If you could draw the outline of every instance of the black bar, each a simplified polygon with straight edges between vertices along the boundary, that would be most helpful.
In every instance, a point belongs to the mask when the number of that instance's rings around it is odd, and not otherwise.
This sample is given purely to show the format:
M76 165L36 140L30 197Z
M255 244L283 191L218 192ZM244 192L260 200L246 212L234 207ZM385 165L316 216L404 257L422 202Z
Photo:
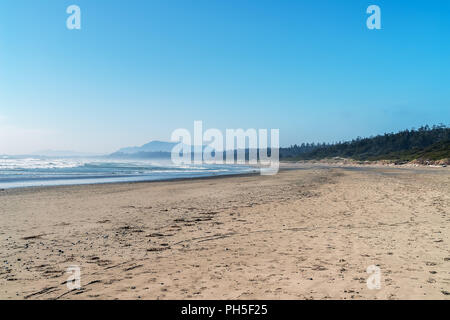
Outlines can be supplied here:
M314 319L318 317L355 316L359 319L378 315L383 318L391 314L391 309L398 308L403 317L409 314L413 315L419 312L426 312L428 319L434 314L438 315L441 309L449 306L448 301L387 301L383 300L375 301L360 300L356 301L347 300L339 301L331 300L327 301L321 300L309 301L279 300L234 300L226 301L222 300L162 301L149 300L145 301L133 301L129 300L121 301L49 301L0 301L1 314L6 314L6 309L12 309L15 319L23 313L28 315L30 311L50 313L64 318L69 315L80 317L97 315L102 316L106 312L122 317L126 320L135 318L146 319L293 319Z

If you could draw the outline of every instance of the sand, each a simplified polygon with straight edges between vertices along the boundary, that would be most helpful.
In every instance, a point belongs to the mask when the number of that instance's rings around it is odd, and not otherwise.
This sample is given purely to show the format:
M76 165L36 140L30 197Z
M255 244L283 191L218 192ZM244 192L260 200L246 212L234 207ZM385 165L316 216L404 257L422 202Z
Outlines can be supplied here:
M388 168L372 167L356 168L344 167L338 168L290 165L291 170L284 170L275 176L245 176L183 181L14 189L0 191L0 298L5 299L450 299L450 170L446 168ZM80 266L82 288L70 290L66 284L69 274L65 270L72 265ZM371 264L380 267L380 289L368 289L366 282L370 275L366 271Z

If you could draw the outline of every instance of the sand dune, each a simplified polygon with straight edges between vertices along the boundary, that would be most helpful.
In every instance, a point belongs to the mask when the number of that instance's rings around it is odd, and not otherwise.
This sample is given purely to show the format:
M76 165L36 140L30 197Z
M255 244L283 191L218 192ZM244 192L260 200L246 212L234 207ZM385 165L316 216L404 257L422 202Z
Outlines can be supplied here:
M369 299L450 299L450 172L448 168L336 168L303 166L299 169L281 171L277 176L245 176L183 181L0 190L0 298L9 299ZM68 290L66 267L78 265L81 271L81 289ZM369 265L379 266L381 273L381 288L369 290L365 282L370 275L365 271Z

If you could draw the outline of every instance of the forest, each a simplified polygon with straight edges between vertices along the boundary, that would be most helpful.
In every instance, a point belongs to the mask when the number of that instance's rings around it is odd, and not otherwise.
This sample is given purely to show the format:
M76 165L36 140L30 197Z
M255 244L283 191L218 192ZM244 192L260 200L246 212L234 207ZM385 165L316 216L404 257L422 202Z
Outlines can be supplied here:
M441 124L430 126L426 125L417 129L405 130L395 133L387 133L380 135L364 138L359 137L350 141L344 141L330 144L324 143L304 143L280 149L280 159L285 160L315 160L338 157L364 161L385 160L403 161L422 160L428 160L432 161L450 158L450 127Z

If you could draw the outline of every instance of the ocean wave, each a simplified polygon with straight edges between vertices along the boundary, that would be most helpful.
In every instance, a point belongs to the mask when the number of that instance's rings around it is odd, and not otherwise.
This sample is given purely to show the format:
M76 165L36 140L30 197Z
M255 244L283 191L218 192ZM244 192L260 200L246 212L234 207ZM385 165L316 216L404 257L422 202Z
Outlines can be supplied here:
M0 188L20 187L44 185L60 185L90 183L104 183L111 182L165 180L176 178L186 178L227 174L249 172L251 168L244 166L216 165L176 165L169 161L139 160L115 160L97 159L41 158L34 157L18 158L4 158L0 159Z
M64 168L71 168L75 167L80 166L80 161L76 160L56 159L48 160L44 159L32 158L22 158L18 159L14 158L4 158L0 160L0 169L41 169Z

